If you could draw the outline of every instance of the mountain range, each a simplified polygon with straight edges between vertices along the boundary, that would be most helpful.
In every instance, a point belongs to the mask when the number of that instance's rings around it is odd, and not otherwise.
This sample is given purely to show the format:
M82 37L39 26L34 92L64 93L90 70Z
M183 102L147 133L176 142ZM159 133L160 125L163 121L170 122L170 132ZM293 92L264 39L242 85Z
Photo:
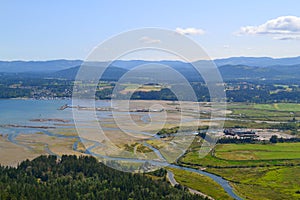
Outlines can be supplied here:
M276 79L276 80L283 79L300 79L300 57L286 58L253 57L252 57L230 57L232 58L217 59L213 61L218 67L223 79ZM84 62L80 60L52 60L48 61L0 61L0 73L16 73L26 75L38 74L40 76L50 78L74 79L80 66ZM138 66L145 65L154 64L168 66L174 69L183 75L190 81L200 81L197 71L193 68L192 64L179 61L155 61L133 60L126 61L122 60L117 60L109 64L110 66L104 74L103 79L111 80L115 80L119 78L128 71ZM101 65L102 67L108 63L103 62L95 63L89 63L93 66ZM199 63L204 64L210 61L198 61L194 63Z

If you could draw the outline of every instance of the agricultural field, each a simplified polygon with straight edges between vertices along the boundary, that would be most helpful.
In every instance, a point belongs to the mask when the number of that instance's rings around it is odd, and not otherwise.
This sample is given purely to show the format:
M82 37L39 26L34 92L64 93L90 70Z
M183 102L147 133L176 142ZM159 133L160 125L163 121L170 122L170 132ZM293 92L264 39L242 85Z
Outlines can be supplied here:
M300 119L300 104L291 103L287 103L265 104L260 104L238 103L230 103L232 104L228 104L227 109L231 111L231 113L227 115L229 116L227 117L238 119L256 120L267 121L293 121Z
M300 143L278 143L276 144L271 144L267 145L263 144L238 144L240 145L232 144L222 144L218 145L215 149L214 156L221 159L230 160L262 160L285 159L300 159Z
M218 175L229 181L230 184L241 197L247 199L300 199L300 187L299 183L300 175L300 143L287 143L265 144L219 144L212 150L210 154L203 158L199 157L200 144L198 145L194 142L191 149L178 162L182 165L196 168L205 167L208 172ZM188 183L184 183L187 185L192 183L186 179Z
M290 103L276 103L272 104L254 104L254 108L259 109L269 110L284 111L296 112L300 112L300 104Z
M193 172L189 172L184 170L171 168L167 170L173 171L176 181L180 184L190 188L201 192L215 199L219 199L226 200L232 199L224 190L224 189L210 178Z
M210 168L206 170L210 172L219 175L228 180L233 187L242 198L255 200L258 199L270 199L274 200L289 199L300 199L300 188L299 184L300 174L300 166L288 166L286 167L270 167L248 168L232 168L222 169Z
M276 144L218 144L208 155L203 158L199 157L200 144L198 147L194 147L179 160L180 163L186 165L194 165L204 167L224 168L241 167L256 167L267 166L290 165L295 165L300 164L300 143L278 143Z
M132 84L128 84L130 83L126 84L126 83L120 85L125 88L121 91L119 92L123 94L132 93L136 91L142 91L146 92L155 91L160 91L162 88L162 86L158 85L146 85Z

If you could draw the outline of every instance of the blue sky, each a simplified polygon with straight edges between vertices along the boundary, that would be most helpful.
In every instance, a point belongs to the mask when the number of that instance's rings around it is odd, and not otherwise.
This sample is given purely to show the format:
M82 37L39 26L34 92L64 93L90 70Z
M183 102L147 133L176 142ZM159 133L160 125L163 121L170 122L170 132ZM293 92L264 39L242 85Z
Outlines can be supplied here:
M62 59L84 59L93 48L101 42L110 37L119 33L133 29L147 27L156 27L174 30L181 30L185 33L192 33L187 36L199 43L212 58L220 58L234 56L259 56L282 57L300 56L300 1L295 0L275 1L260 1L256 0L248 1L218 0L202 1L198 0L190 1L169 0L161 1L156 0L148 1L135 0L125 1L106 1L60 0L45 1L31 0L22 1L12 0L2 0L0 4L0 60L39 60Z

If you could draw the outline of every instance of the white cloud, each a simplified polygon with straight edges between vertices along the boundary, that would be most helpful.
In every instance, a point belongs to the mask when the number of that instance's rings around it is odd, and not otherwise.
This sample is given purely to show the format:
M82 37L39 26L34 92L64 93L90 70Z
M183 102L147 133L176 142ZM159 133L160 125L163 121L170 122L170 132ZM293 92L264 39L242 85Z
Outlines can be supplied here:
M182 28L176 28L175 31L180 34L185 35L201 35L205 34L205 31L203 29L189 28L184 28L186 29Z
M146 36L142 37L138 40L140 41L147 44L154 44L155 43L156 44L161 42L161 40L148 37L149 36Z
M295 39L299 39L300 33L300 17L292 16L282 16L275 19L270 20L263 24L256 26L247 26L241 27L238 33L238 35L271 35L275 36L272 38L277 39L284 40Z

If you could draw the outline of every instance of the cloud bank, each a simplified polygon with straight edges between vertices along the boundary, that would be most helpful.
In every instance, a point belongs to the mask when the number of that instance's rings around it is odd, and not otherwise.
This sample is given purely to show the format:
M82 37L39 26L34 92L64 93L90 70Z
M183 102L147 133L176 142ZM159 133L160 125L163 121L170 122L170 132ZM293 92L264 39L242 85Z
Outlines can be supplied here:
M285 40L287 40L300 39L300 17L292 16L282 16L275 19L272 19L268 21L263 24L256 26L247 26L241 27L238 33L238 35L272 35L274 39Z
M183 35L201 35L205 34L205 31L203 29L189 28L179 28L179 27L175 29L176 32Z

